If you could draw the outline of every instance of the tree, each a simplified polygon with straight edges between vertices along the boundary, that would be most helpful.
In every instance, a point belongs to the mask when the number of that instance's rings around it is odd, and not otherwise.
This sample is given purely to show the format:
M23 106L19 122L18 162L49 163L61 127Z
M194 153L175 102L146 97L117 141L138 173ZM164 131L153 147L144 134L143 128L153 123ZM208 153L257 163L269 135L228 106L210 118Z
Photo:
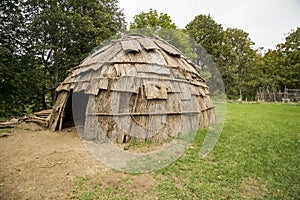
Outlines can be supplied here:
M215 22L210 15L199 15L194 18L194 20L187 24L186 29L189 35L197 41L207 52L211 56L222 76L225 85L228 98L242 98L243 94L249 98L254 97L255 93L255 88L258 83L257 81L253 81L254 76L252 76L254 68L255 70L259 63L259 57L255 50L251 47L254 43L249 39L249 34L239 29L229 28L224 31L221 25ZM196 64L201 65L207 65L205 59L203 59L203 50L197 46L196 50L199 60ZM218 77L213 77L216 72L211 72L212 80L218 80Z
M162 13L157 14L159 13L155 10L151 9L150 10L149 12L142 12L139 14L134 16L134 22L130 23L130 29L141 29L150 28L154 30L155 31L162 28L165 29L174 30L177 28L175 24L176 23L173 23L169 15Z
M98 44L102 41L109 38L123 28L124 24L123 14L118 9L115 0L107 0L103 1L89 0L78 1L74 0L61 1L57 0L28 0L25 4L30 22L28 28L31 34L31 43L29 51L33 51L36 56L40 58L45 69L45 77L49 77L48 85L53 91L61 80L65 77L67 69L75 66Z
M297 29L288 34L286 38L284 43L277 46L277 49L280 53L281 58L279 64L283 67L282 71L284 71L282 75L284 80L281 85L281 89L283 89L283 87L294 88L300 88L300 61L299 63L300 57L300 27L297 28Z
M224 35L223 34L223 29L221 25L216 23L211 17L210 15L198 15L190 22L185 27L188 34L210 54L215 59L217 59L220 55L220 47L222 44Z
M195 61L197 65L201 67L200 73L207 75L206 77L209 87L210 85L211 92L216 91L217 94L219 90L224 91L223 86L225 82L223 83L222 79L221 79L219 71L222 73L220 70L221 62L220 64L221 59L222 45L224 36L224 32L222 26L213 20L210 15L197 15L192 21L187 24L185 28L189 36L194 39L198 43L193 45L195 53L197 58Z
M260 69L261 72L259 78L259 83L260 82L259 86L260 90L265 91L274 92L283 91L286 87L295 89L300 88L300 66L299 62L300 58L300 30L298 27L297 30L293 31L287 35L284 43L278 44L275 50L268 50L262 58L263 64Z
M22 108L18 109L23 113L25 105L33 105L33 111L42 108L36 104L40 104L46 109L46 99L56 98L54 90L60 81L65 77L67 70L77 65L95 47L100 43L125 28L124 16L117 6L117 0L84 0L80 1L74 0L67 0L63 1L55 0L10 0L0 2L1 10L1 31L1 68L5 69L0 72L1 89L1 92L6 91L4 100L0 102L2 107L4 105L12 105L11 97L17 99L16 93L22 93L25 100L19 103ZM32 88L32 84L35 84L34 90L28 91L28 88ZM7 97L11 96L10 101ZM9 113L10 108L6 109Z
M274 92L272 93L277 92L282 89L282 84L284 75L283 66L281 65L282 61L282 56L280 51L276 50L271 50L269 49L265 54L262 59L263 63L263 65L261 65L261 73L257 74L259 75L259 80L260 84L259 85L259 89L263 91Z
M19 0L12 0L8 1L1 1L0 4L0 45L0 110L1 116L19 115L26 108L26 104L31 104L30 99L36 99L37 89L36 87L30 87L37 72L34 67L28 67L28 63L34 63L31 59L32 57L25 52L24 48L27 34L25 30L25 21L20 4L23 3ZM40 104L35 106L39 108Z
M229 28L225 30L224 35L223 44L221 49L223 50L221 54L222 61L219 61L219 68L223 76L226 86L229 97L234 98L235 99L238 95L241 99L244 93L248 98L254 95L253 90L250 83L255 77L251 75L256 72L254 70L257 65L258 57L257 53L250 46L254 44L249 37L249 34L239 29Z

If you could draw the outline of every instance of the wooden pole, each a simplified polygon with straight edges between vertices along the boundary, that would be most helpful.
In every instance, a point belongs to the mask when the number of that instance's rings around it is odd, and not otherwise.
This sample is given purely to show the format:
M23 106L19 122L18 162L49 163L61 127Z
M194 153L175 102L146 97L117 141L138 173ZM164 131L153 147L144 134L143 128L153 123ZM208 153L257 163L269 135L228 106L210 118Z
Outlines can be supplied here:
M196 115L202 113L202 112L210 110L214 108L214 106L211 107L197 111L189 111L177 112L173 112L155 113L88 113L87 115L105 116L147 116L164 115Z

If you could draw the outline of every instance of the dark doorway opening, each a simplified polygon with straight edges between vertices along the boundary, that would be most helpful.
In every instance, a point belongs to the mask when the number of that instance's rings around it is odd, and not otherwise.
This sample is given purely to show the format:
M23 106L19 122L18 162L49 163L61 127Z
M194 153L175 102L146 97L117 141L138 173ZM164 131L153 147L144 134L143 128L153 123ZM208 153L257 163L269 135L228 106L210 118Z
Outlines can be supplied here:
M63 128L70 128L75 126L74 123L72 108L72 98L70 95L69 97L66 104L65 109L64 117ZM72 96L72 91L71 94Z
M72 92L72 98L71 102L72 110L71 108L73 119L73 123L76 127L78 131L83 131L84 129L85 122L86 116L86 110L88 102L89 96L83 92Z
M62 128L69 128L74 127L79 128L83 130L84 125L85 123L86 113L86 109L88 101L88 95L84 94L84 92L75 92L71 91L64 109L64 113L63 122Z

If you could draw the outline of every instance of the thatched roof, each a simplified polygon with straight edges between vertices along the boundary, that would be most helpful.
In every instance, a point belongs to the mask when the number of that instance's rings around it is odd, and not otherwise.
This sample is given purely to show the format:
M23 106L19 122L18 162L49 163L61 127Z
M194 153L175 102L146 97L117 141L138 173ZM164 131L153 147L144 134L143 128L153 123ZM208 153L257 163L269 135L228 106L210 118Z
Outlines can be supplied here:
M132 77L143 79L156 78L160 75L162 75L158 78L172 81L187 82L195 86L190 88L191 93L201 94L205 96L208 92L208 90L204 80L195 69L195 64L193 63L176 48L159 38L158 37L152 38L140 35L125 35L125 36L98 50L97 50L86 58L79 66L71 70L71 74L62 82L56 90L58 92L64 90L68 91L72 89L76 92L82 91L88 94L92 94L97 95L100 89L108 89L109 85L109 80L112 78L122 79L125 84L117 85L112 84L109 90L122 90L130 92L136 92L136 88L139 84L134 83ZM169 83L167 87L169 91L177 91L181 89L176 87L176 85Z

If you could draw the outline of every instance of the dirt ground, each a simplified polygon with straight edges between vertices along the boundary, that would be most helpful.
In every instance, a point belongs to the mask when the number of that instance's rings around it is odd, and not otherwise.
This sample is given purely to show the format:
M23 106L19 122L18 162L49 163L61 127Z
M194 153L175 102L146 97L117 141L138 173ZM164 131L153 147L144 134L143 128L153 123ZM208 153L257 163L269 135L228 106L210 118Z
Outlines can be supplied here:
M89 153L83 145L74 129L69 129L65 131L57 132L53 132L43 129L35 124L22 124L18 128L12 129L0 130L0 199L69 199L71 191L76 187L78 178L88 176L97 178L110 185L125 184L121 180L132 179L131 184L128 189L135 189L138 193L147 190L155 185L155 180L148 175L136 176L116 172L104 166L91 155Z

